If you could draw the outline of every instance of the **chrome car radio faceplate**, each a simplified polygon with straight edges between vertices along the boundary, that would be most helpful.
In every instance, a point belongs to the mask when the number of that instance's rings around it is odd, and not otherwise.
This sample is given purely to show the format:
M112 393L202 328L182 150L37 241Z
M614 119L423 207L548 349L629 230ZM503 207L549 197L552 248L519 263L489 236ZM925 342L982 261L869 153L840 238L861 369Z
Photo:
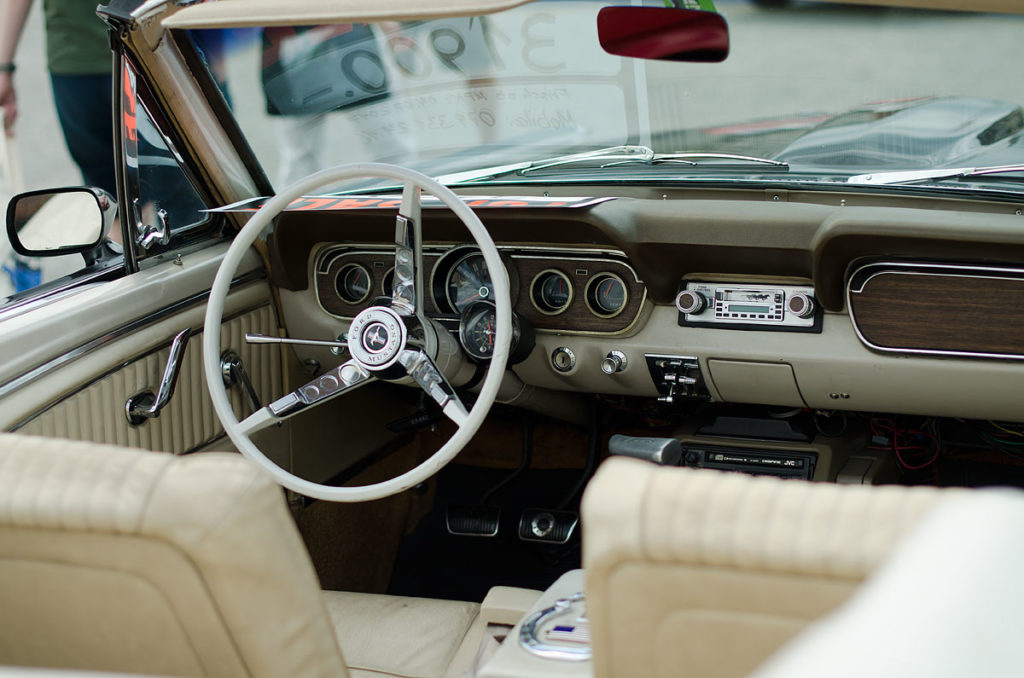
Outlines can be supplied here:
M807 285L761 284L686 280L681 283L675 302L679 315L679 325L683 325L740 329L821 332L821 310L815 299L813 287Z

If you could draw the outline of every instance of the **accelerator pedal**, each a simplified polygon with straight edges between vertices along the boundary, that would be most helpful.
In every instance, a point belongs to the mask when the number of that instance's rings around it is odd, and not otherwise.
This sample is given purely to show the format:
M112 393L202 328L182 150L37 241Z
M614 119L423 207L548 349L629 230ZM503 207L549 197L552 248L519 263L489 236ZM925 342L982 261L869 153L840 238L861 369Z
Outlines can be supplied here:
M489 506L469 506L451 505L447 507L445 518L446 528L449 533L456 536L487 537L496 537L499 531L499 524L501 511L499 507Z

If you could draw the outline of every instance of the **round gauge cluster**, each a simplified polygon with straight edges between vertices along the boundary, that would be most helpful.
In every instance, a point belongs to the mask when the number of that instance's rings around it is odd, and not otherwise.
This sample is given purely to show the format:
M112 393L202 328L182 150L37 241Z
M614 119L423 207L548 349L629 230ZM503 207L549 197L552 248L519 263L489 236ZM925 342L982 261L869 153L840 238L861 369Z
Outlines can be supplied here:
M341 267L335 279L335 288L338 295L342 300L350 304L355 304L363 301L369 296L372 285L372 279L367 269L359 263L349 263Z
M628 291L626 285L620 277L611 273L600 273L592 278L586 287L585 298L587 305L594 314L602 317L609 318L618 315L625 307L628 300Z
M571 281L565 273L554 269L548 269L538 274L534 279L531 289L531 298L534 305L540 312L549 315L556 315L565 311L569 306L573 298L573 287Z

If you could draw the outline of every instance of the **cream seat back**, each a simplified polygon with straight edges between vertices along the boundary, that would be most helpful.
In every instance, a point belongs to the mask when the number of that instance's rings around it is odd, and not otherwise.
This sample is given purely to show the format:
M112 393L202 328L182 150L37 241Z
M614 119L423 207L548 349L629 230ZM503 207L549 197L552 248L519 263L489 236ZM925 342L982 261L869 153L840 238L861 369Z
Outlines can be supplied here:
M214 454L183 458L85 443L0 433L0 664L183 676L295 678L348 675L312 565L276 485L238 455Z
M583 505L585 589L590 620L596 678L695 676L702 678L736 678L747 675L810 622L838 607L940 498L966 491L921 488L833 485L685 468L666 468L631 459L613 458L604 463L586 490Z

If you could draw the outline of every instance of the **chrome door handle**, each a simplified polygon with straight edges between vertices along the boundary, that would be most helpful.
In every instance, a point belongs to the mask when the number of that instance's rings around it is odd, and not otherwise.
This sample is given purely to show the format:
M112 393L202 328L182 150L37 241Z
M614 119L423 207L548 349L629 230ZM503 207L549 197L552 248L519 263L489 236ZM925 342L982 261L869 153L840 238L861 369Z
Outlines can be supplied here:
M132 426L139 426L148 419L158 417L160 412L168 403L173 394L180 369L183 355L192 330L188 328L178 333L173 339L168 360L156 394L149 390L141 392L128 399L125 405L125 411L127 419Z

